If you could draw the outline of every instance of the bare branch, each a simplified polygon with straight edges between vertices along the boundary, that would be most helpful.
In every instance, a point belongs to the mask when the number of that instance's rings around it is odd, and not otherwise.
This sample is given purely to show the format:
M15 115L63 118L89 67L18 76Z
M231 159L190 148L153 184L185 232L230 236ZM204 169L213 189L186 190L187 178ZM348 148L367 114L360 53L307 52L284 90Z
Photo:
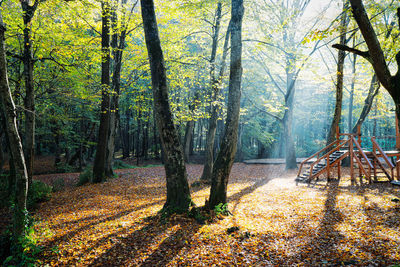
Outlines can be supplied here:
M367 51L363 51L353 48L346 46L348 45L334 44L332 47L340 50L350 52L358 55L364 58L370 62L372 63L370 53Z

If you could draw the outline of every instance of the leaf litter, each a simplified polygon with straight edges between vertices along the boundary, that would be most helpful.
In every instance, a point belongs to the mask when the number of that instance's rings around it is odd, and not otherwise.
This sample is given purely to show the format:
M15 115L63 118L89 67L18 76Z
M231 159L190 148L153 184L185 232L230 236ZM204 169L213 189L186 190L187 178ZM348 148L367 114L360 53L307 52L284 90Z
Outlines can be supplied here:
M55 266L259 266L336 266L340 265L363 266L385 266L400 263L400 214L400 204L392 199L400 199L400 189L387 183L351 186L349 177L344 177L338 182L328 183L323 180L310 184L295 184L295 171L285 171L283 165L249 165L237 163L233 166L228 189L228 207L233 214L213 223L202 225L184 215L174 215L163 223L157 215L165 200L165 175L163 167L140 168L116 171L118 177L101 184L93 184L80 187L67 187L64 191L56 192L50 202L42 203L35 215L37 236L43 251L40 256L40 264ZM200 207L209 196L209 187L202 185L191 188L193 201ZM200 178L202 165L188 165L190 184Z

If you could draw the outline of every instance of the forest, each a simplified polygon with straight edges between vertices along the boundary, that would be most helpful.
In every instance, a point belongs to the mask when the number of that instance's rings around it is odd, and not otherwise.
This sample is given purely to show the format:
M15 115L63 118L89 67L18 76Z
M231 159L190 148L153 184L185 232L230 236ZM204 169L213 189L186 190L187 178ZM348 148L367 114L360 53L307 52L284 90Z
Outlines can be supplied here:
M229 0L0 0L0 263L4 266L386 266L400 266L400 133L400 4L393 0Z

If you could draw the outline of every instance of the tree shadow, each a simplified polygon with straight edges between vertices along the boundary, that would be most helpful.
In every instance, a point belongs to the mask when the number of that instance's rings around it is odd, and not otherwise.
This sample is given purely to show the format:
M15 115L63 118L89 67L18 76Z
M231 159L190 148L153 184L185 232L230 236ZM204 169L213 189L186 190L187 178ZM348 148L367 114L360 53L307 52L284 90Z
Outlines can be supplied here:
M55 246L61 242L67 242L83 231L87 230L90 228L107 221L111 221L116 220L129 214L133 212L153 206L164 202L164 200L154 202L145 204L123 211L111 216L92 216L86 217L72 221L67 222L70 228L73 225L78 224L85 221L89 222L83 226L82 226L70 231L68 231L64 234L58 237L53 239L45 244L46 247L51 248Z
M340 240L344 238L339 231L335 229L335 225L336 225L343 221L343 216L337 207L337 197L340 190L339 186L339 182L334 180L325 186L326 198L324 205L324 211L323 216L319 223L317 232L313 236L311 240L301 247L297 253L291 257L289 257L290 261L296 262L303 261L307 265L323 265L323 261L326 259L336 259L337 262L329 263L332 265L340 265L342 259L337 258L337 246L340 242ZM294 226L294 232L304 234L304 225L307 220L302 220Z
M92 246L95 247L105 240L110 239L114 240L115 245L96 258L89 266L125 266L129 265L138 266L165 266L186 246L191 246L192 237L197 233L201 226L192 220L184 219L183 218L173 219L165 225L161 224L157 218L150 219L145 226L124 237L119 235L119 233L107 236ZM142 257L143 254L149 253L151 250L149 257ZM161 243L157 245L160 241Z

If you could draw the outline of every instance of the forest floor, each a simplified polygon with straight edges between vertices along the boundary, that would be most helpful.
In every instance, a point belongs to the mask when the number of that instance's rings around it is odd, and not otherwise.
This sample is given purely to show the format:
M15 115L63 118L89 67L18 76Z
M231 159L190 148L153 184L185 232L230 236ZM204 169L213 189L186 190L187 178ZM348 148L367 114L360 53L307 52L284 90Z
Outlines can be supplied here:
M311 185L294 183L295 171L284 171L284 165L249 165L238 163L233 166L228 189L229 209L233 214L210 224L201 225L186 216L177 215L162 223L156 215L165 201L165 176L163 167L136 168L116 171L118 177L101 184L93 184L75 187L79 174L56 174L35 176L40 180L50 183L55 179L66 178L65 189L55 193L50 201L41 204L35 215L36 221L36 235L43 250L40 256L41 264L53 266L248 266L285 266L298 264L308 266L384 266L400 263L400 202L400 187L395 187L387 183L351 186L348 178L342 178L340 183L321 181ZM191 187L192 200L200 207L209 196L209 186ZM201 177L202 165L187 165L190 183ZM230 227L239 227L232 233L226 232Z

